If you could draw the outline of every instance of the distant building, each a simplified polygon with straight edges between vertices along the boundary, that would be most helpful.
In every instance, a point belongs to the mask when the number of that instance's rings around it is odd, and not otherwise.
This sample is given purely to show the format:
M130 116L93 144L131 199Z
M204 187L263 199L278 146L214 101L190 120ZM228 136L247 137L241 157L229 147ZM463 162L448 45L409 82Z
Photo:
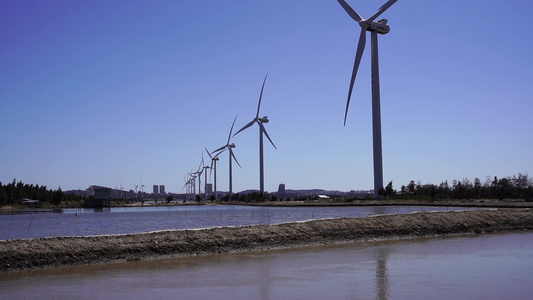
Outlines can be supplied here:
M211 183L208 183L207 185L206 183L205 190L206 188L205 192L208 198L209 197L212 195L213 195L213 187Z
M111 190L112 189L104 187L91 185L88 190L90 196L89 198L85 200L84 207L89 208L95 208L110 207Z
M286 184L283 183L279 184L278 191L278 197L281 198L285 198L286 194L285 189L285 185Z
M153 194L159 194L159 186L157 185L153 185Z
M166 193L165 189L165 185L160 185L159 188L159 193L163 195L167 194Z

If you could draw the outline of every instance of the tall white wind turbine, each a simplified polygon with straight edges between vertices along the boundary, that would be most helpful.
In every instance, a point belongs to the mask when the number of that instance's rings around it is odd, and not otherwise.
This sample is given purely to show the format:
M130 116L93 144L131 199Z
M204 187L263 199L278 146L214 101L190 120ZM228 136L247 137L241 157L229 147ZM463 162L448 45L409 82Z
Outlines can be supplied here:
M352 19L354 19L361 26L361 31L358 45L351 79L349 89L344 120L344 126L346 123L347 115L354 83L365 46L366 42L366 32L370 30L371 36L371 61L372 83L372 113L373 135L373 147L374 187L374 196L379 197L379 191L383 186L382 146L381 129L380 97L379 76L378 53L378 43L377 34L386 34L391 30L387 23L388 19L384 19L377 21L373 21L398 0L390 0L381 7L368 19L364 19L343 0L337 0Z
M197 171L194 173L192 174L196 174L198 177L198 194L201 198L201 176L204 171L204 167L203 152L202 155L202 159Z
M217 155L213 156L205 147L205 149L211 160L210 170L215 172L214 173L213 187L214 193L214 199L217 200L217 180L216 167L216 163L219 159Z
M233 122L228 136L227 143L227 144L211 152L211 154L217 156L224 151L227 150L229 151L229 195L231 198L232 192L232 159L234 159L237 164L241 167L234 154L232 149L236 147L234 143L230 143L231 136L232 132L237 116L236 116Z
M264 170L263 147L263 135L265 135L276 150L277 148L272 141L267 132L263 124L269 122L268 116L259 117L260 107L264 88L268 73L264 79L260 94L257 111L256 113L256 117L242 128L234 134L234 136L246 129L250 127L255 123L257 123L259 127L259 153L260 175L260 194L263 195L264 193Z

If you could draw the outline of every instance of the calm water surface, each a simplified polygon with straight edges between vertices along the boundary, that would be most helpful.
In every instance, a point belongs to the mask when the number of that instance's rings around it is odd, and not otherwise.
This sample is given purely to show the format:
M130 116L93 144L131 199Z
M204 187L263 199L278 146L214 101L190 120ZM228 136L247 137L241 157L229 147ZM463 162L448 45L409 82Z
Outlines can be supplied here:
M183 258L169 258L144 261L4 273L0 274L0 298L5 299L241 299L531 299L533 270L533 233L528 232L440 238L432 238L313 247L237 254L228 254Z
M59 213L32 213L0 215L0 240L66 236L82 236L112 234L125 234L165 230L202 228L218 226L237 226L261 224L273 224L314 219L349 217L364 217L377 214L384 214L407 213L421 211L464 210L469 208L437 207L399 206L385 207L351 207L347 206L331 207L257 207L243 206L217 205L213 206L138 207L114 208L101 212L90 209L83 210L67 209L63 210Z

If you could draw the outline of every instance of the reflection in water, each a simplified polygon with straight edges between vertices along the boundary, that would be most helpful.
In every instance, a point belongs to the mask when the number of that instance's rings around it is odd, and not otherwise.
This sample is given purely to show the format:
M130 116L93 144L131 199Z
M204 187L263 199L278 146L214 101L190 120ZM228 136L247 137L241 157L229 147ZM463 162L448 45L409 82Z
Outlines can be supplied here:
M271 279L273 275L271 273L271 261L270 259L266 259L265 261L258 266L259 270L259 276L260 280L259 287L259 295L261 300L268 300L270 299L271 289Z
M376 298L382 300L386 300L389 295L389 282L387 264L387 259L390 251L388 247L381 247L376 250L377 258L376 263L377 267L376 267L375 290Z
M407 299L514 299L529 299L533 289L530 281L533 274L533 232L510 234L390 241L299 248L259 252L227 254L179 258L168 258L122 263L0 273L1 299L101 299L233 299Z

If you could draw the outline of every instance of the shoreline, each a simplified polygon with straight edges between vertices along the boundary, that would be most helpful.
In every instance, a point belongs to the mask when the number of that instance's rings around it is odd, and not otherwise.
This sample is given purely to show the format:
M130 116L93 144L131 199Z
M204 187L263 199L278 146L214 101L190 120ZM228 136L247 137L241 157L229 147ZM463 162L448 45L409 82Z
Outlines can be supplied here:
M340 202L332 200L284 201L246 202L191 202L183 203L179 202L165 203L147 203L143 204L139 203L120 205L113 205L108 208L137 207L173 207L196 206L236 205L249 206L288 207L292 207L305 206L309 207L318 206L416 206L439 207L465 207L488 208L533 208L533 201L518 199L507 199L503 200L489 199L465 200L440 200L436 201L422 200L409 200L405 199L383 200L367 199L365 200L357 200ZM54 207L26 207L20 206L0 206L0 214L38 211L36 212L48 211L52 212L67 209L83 209L85 208L76 206Z
M361 218L347 218L316 220L270 225L261 225L161 231L135 234L76 237L59 237L0 241L0 271L8 271L101 263L140 260L166 256L177 257L285 248L318 245L401 238L471 234L533 229L533 209L492 209L476 211L421 212L405 214L380 215Z

